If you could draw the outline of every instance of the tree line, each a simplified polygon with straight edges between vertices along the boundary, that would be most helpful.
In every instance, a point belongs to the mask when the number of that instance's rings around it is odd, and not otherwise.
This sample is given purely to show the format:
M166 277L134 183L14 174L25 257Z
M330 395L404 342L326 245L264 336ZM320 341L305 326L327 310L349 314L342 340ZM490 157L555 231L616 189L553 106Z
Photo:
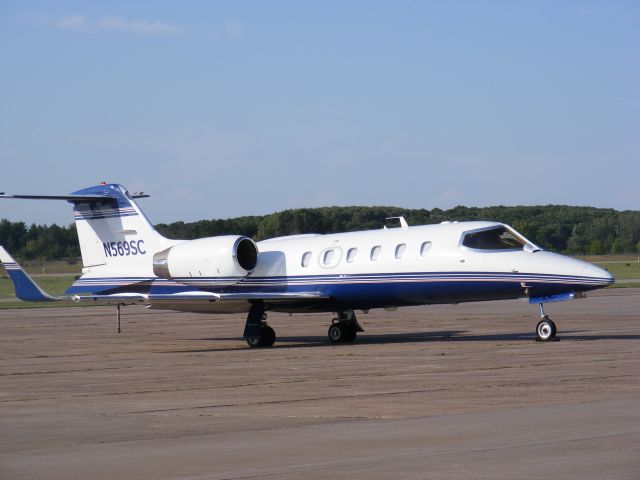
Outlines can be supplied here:
M333 233L380 228L384 225L397 226L398 222L385 219L403 215L410 225L432 224L444 221L485 220L498 221L512 226L533 242L548 250L571 254L640 253L640 211L622 211L590 207L578 207L558 205L542 206L519 206L469 207L459 206L448 210L434 209L405 209L394 207L330 207L293 209L262 216L248 216L226 219L201 220L194 222L178 222L156 225L157 230L169 238L186 239L229 234L244 234L256 240L286 235L308 233ZM27 225L23 222L12 222L2 219L0 223L0 243L17 258L29 260L54 260L79 258L80 254L75 225L65 226Z

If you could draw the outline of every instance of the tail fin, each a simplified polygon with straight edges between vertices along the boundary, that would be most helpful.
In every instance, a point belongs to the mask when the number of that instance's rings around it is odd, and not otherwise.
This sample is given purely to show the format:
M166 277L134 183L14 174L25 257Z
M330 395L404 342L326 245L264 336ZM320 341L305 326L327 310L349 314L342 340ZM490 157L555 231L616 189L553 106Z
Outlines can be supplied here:
M123 186L115 184L107 184L87 188L73 193L74 199L69 200L74 206L74 214L84 268L83 273L106 271L112 276L126 276L133 275L141 277L148 276L153 278L152 261L153 254L177 242L165 238L156 231L128 192ZM95 197L103 197L105 201L95 201Z
M83 276L66 293L74 293L81 291L101 291L120 285L155 279L153 264L153 254L180 242L165 238L157 232L140 209L134 200L145 195L131 195L123 186L116 184L101 184L77 191L69 195L10 195L0 194L0 198L66 200L74 205L74 214L83 263ZM113 282L90 279L108 279L119 279Z

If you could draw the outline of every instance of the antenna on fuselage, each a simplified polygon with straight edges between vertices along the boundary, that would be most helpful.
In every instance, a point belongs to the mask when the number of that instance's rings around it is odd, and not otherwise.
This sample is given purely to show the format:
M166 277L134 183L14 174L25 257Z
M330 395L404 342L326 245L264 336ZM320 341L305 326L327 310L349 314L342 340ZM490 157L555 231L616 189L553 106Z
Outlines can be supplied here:
M393 217L387 217L386 220L389 220L398 219L400 223L400 227L404 229L407 228L409 228L409 226L404 217L402 216L395 216Z

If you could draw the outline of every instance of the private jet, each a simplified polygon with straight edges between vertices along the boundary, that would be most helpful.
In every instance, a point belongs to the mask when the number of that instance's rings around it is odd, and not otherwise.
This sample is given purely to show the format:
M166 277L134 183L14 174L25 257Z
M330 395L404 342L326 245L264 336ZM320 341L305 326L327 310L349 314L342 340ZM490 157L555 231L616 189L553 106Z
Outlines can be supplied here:
M42 290L4 248L0 246L0 260L12 279L18 299L33 302L103 302L117 306L118 321L122 305L144 304L145 308L204 313L247 313L243 336L250 347L270 347L276 340L275 330L266 322L268 312L331 312L335 314L328 327L328 339L334 343L351 343L362 330L354 312L383 308L524 298L539 306L540 317L535 330L535 338L543 343L555 339L558 328L544 311L544 303L583 298L587 291L607 287L615 282L610 273L589 263L543 250L508 225L490 221L445 222L431 225L409 226L403 217L396 217L399 227L346 233L291 235L256 242L244 235L227 235L189 240L168 239L157 232L135 201L148 195L130 194L123 185L103 183L65 195L0 195L4 199L61 200L72 204L83 263L82 275L71 285L63 296L52 296Z

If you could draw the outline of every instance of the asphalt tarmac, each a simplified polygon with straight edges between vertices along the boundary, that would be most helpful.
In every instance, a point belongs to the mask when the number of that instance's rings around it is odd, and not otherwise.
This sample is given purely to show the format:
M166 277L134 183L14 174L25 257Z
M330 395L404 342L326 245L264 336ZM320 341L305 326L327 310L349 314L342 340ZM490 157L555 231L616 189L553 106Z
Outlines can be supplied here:
M0 310L0 479L238 479L242 478L491 479L549 478L560 479L640 479L640 288L598 291L586 299L547 305L547 311L558 325L558 342L534 342L537 307L522 301L492 302L379 311L357 316L366 330L353 345L330 345L325 334L332 316L321 314L293 315L271 314L269 320L279 337L271 349L249 349L240 337L245 322L242 315L204 315L149 311L137 306L123 309L122 333L117 335L114 309L104 307L44 309Z

